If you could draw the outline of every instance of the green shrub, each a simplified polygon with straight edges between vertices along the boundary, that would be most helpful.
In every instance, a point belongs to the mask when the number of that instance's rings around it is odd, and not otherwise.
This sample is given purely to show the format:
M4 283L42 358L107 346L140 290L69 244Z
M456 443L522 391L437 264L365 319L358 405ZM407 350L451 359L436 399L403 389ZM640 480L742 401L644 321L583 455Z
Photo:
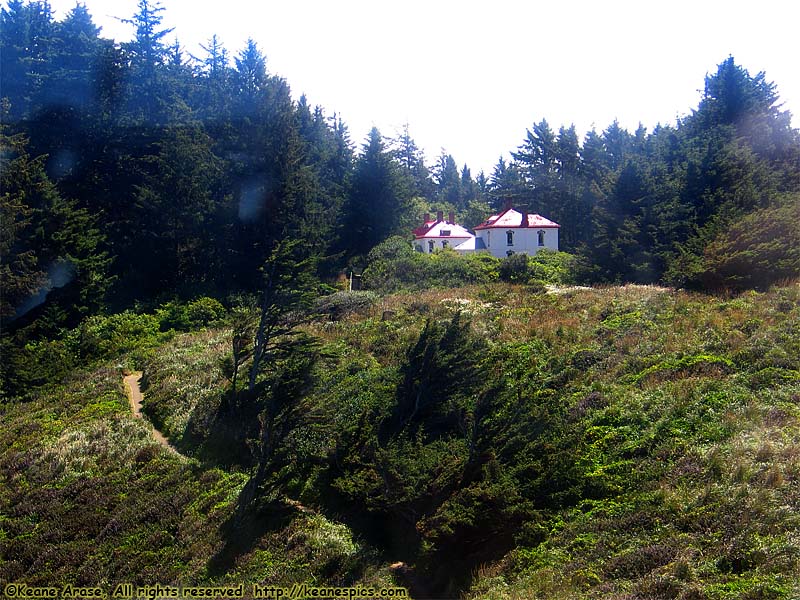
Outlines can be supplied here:
M546 284L563 285L573 284L577 282L579 274L583 269L577 256L568 253L544 249L539 251L529 259L529 270L531 278Z
M200 297L187 304L176 302L170 302L163 305L157 311L157 315L160 321L160 326L162 331L174 330L179 331L188 331L209 325L222 319L226 313L224 306L218 300L208 297Z
M371 264L382 261L393 261L413 257L415 253L408 241L404 237L398 236L392 236L376 246L368 253L367 260L368 264Z
M62 340L42 340L28 343L24 347L17 349L10 346L4 354L11 368L8 377L9 388L14 391L29 392L31 388L60 380L66 377L72 370L77 362L74 354L70 347Z
M193 327L202 327L218 321L226 315L226 311L224 307L218 300L208 297L200 297L189 303L186 309L187 316L190 323Z
M160 325L159 320L156 316L147 314L138 314L130 311L120 313L108 316L99 315L88 318L77 328L68 334L67 342L79 357L86 360L92 360L115 357L142 347L152 347L164 338L159 334Z
M499 260L485 253L461 255L450 249L429 254L414 252L405 239L395 236L378 245L368 254L367 261L368 265L363 274L362 282L365 288L385 293L397 291L412 291L437 287L456 287L469 284L488 283L497 279Z
M700 280L704 286L712 288L746 289L751 288L764 289L781 280L800 277L800 195L784 206L755 211L736 222L713 241L705 250Z
M530 277L529 260L528 256L524 254L514 254L501 261L499 269L499 278L503 281L515 283L526 283Z

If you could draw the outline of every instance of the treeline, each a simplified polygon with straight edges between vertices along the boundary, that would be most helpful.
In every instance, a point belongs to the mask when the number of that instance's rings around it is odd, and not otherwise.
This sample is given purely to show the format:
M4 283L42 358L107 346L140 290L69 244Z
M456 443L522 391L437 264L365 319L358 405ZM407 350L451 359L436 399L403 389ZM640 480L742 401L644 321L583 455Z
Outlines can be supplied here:
M545 120L535 124L508 164L500 160L490 180L493 198L512 198L513 203L541 213L562 224L560 240L561 249L582 255L591 267L585 278L591 281L665 282L696 287L743 287L767 285L780 278L800 275L800 255L791 249L800 234L788 231L800 216L800 137L790 124L790 113L781 110L775 85L766 81L764 72L752 77L730 57L720 64L716 73L707 76L699 107L672 126L659 126L649 133L641 125L632 135L615 122L601 133L591 130L580 144L574 127L562 127L556 133Z
M533 126L509 162L501 159L490 176L473 174L445 152L430 166L406 128L394 139L373 130L357 152L341 117L292 97L286 80L268 71L266 57L252 40L233 57L214 35L196 58L187 54L162 24L162 6L151 0L142 0L129 20L134 38L122 44L102 37L86 8L79 4L59 22L47 2L10 0L0 16L0 68L2 88L2 317L14 320L47 297L34 313L52 328L70 325L97 311L164 299L256 291L263 281L260 269L280 239L300 240L308 256L316 256L318 275L331 278L347 264L363 264L369 250L393 234L406 234L428 210L456 210L462 223L473 226L509 202L562 223L561 249L580 256L586 282L634 281L720 287L759 286L800 271L796 228L800 177L800 140L787 112L781 111L775 86L761 73L753 77L729 58L707 79L698 109L675 125L630 133L616 123L581 140L574 127L551 128L544 119Z
M66 323L112 303L114 308L139 300L257 290L261 284L260 268L278 239L300 239L309 255L321 256L320 275L330 275L392 234L404 232L429 208L414 197L447 197L452 157L443 158L442 172L430 171L407 129L396 139L387 139L373 129L357 157L344 122L301 99L293 101L287 81L268 71L266 58L252 40L234 57L213 36L199 57L188 56L162 25L162 7L154 1L142 0L129 22L134 32L133 40L122 44L102 38L87 9L79 4L59 22L54 19L49 3L12 0L2 10L0 46L3 106L3 317L18 317L37 290L58 287L48 301ZM467 168L458 175L458 186L475 186ZM65 276L55 281L51 272L61 269Z

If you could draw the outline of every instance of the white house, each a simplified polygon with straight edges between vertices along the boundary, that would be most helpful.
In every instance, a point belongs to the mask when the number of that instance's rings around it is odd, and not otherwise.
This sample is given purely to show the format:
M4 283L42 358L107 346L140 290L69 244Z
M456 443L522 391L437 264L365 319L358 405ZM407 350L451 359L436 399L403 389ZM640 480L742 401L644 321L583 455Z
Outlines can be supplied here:
M452 248L459 252L474 251L475 247L475 236L464 227L455 223L454 213L450 212L448 221L443 219L443 211L438 211L436 220L431 220L429 214L425 214L424 223L413 231L415 237L414 242L415 250L425 253L430 253L437 249Z
M558 251L558 233L560 225L537 214L517 211L509 207L500 213L492 216L475 228L476 235L455 222L454 213L450 212L448 220L444 220L442 211L438 212L435 220L431 219L429 214L425 214L423 225L413 230L415 251L431 254L434 250L450 247L460 253L488 252L497 257L502 258L517 253L535 255L542 247Z
M475 228L476 236L476 245L482 246L495 257L502 258L517 253L533 255L543 248L558 250L558 234L560 225L537 214L530 214L526 212L519 212L509 207L499 214L493 215Z

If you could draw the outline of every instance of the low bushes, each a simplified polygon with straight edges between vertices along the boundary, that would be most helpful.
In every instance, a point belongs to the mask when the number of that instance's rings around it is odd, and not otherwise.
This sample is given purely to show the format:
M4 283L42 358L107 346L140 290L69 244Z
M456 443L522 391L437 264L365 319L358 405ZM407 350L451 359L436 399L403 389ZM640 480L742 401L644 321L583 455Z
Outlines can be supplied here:
M530 257L523 254L515 254L501 260L485 252L472 253L461 255L452 250L437 251L432 254L414 252L405 239L395 235L372 250L368 256L368 266L364 272L362 281L366 288L384 293L400 291L414 291L438 287L456 287L473 284L485 284L499 280L518 283L555 284L574 284L579 267L576 257L566 253L543 250Z

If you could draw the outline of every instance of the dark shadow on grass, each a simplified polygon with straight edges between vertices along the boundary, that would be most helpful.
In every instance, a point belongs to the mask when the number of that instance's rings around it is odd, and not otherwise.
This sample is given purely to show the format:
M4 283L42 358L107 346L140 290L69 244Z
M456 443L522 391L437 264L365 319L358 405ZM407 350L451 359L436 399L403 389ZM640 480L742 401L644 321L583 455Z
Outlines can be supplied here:
M287 527L297 513L297 509L281 501L257 498L247 507L236 511L232 517L222 525L221 532L224 543L221 549L209 560L208 571L210 576L217 577L229 572L236 564L238 558L251 551L265 534Z

